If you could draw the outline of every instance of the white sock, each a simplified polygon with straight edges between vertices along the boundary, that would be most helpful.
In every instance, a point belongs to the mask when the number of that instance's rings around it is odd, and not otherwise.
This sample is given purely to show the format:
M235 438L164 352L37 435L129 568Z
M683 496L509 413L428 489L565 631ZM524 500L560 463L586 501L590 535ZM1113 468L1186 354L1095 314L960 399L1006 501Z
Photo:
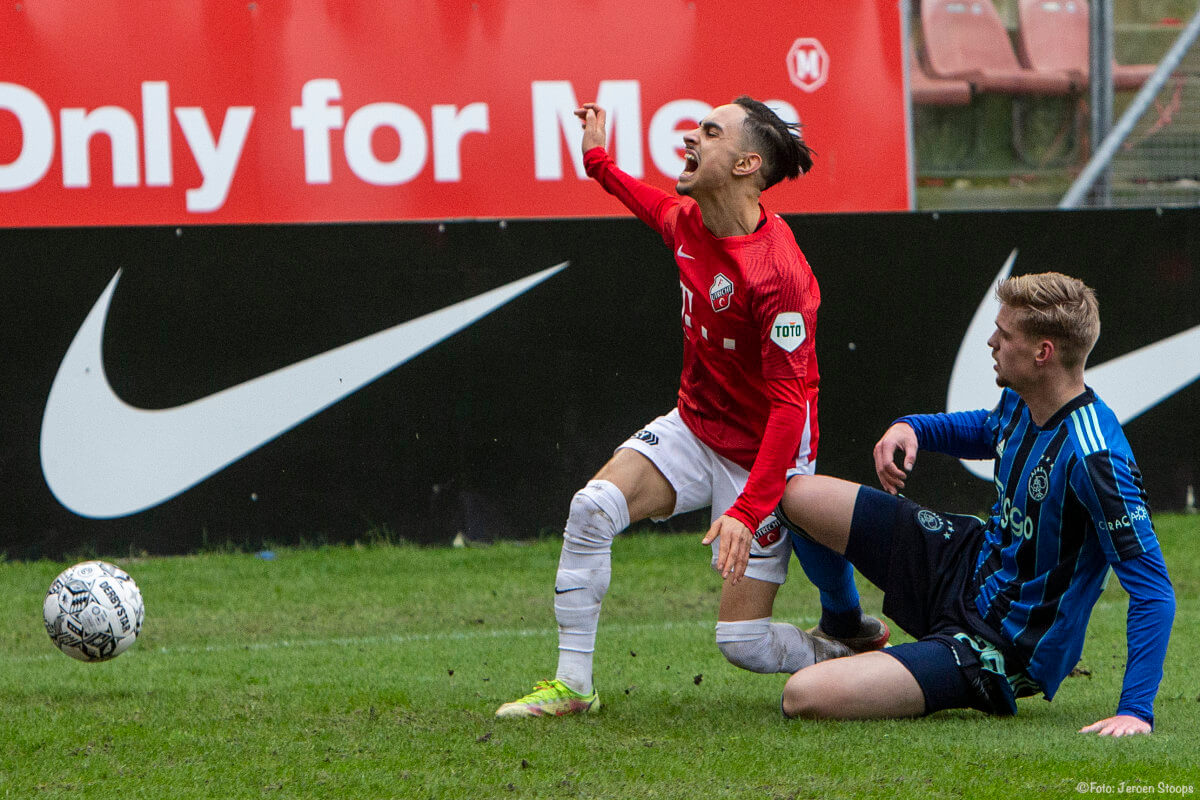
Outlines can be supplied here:
M574 690L588 695L593 691L593 655L601 605L609 585L611 574L611 545L613 538L629 524L627 504L623 495L612 482L593 480L573 497L567 522L555 585L555 611L559 635L559 658L556 677Z
M781 673L790 674L815 663L814 638L788 623L772 623L770 617L753 620L733 621L718 621L716 625L716 641L722 652L731 663L749 671L766 674Z

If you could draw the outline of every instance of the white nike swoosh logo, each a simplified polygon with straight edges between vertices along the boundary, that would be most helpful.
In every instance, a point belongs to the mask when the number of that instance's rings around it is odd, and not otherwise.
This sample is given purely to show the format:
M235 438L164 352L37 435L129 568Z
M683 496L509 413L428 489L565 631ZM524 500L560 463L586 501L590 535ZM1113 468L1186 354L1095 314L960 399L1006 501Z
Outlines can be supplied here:
M109 383L104 368L102 344L106 318L120 272L115 275L86 318L65 355L50 390L43 418L40 447L43 473L50 490L62 505L83 517L118 518L151 508L181 493L478 320L565 268L567 261L533 275L180 406L157 410L136 408L119 399Z
M1085 370L1085 380L1114 412L1121 424L1128 422L1200 378L1200 325ZM995 407L999 391L987 341L991 335L1000 305L995 296L996 286L1011 273L1018 251L1014 249L993 282L969 325L955 360L949 383L946 405L948 411L965 411ZM987 480L992 480L993 466L990 461L964 461L960 463L974 475Z
M677 249L677 256L685 259L692 260L696 259L683 251L682 245L679 245Z

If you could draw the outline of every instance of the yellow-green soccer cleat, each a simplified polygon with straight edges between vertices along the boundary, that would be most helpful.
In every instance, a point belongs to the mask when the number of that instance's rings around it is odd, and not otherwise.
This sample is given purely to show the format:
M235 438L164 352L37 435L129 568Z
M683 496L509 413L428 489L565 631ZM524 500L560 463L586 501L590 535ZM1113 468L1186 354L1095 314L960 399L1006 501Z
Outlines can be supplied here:
M601 708L598 694L594 689L590 695L584 695L575 691L558 679L548 681L539 681L535 686L533 691L520 699L500 706L494 714L498 717L526 717L557 716L597 712Z

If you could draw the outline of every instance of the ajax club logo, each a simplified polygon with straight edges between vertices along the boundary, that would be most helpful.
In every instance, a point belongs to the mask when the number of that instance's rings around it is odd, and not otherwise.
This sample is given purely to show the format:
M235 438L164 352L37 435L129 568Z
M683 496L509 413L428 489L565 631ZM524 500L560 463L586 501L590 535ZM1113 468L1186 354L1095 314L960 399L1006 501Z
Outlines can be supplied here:
M1030 499L1036 502L1041 502L1047 495L1049 488L1049 477L1046 470L1043 466L1039 465L1031 472L1028 483L1028 495Z
M932 533L940 531L943 527L945 523L941 516L934 512L922 508L917 514L917 521L923 528Z
M734 284L725 276L719 273L715 277L712 285L709 290L710 299L714 311L719 312L726 310L731 304L734 292Z

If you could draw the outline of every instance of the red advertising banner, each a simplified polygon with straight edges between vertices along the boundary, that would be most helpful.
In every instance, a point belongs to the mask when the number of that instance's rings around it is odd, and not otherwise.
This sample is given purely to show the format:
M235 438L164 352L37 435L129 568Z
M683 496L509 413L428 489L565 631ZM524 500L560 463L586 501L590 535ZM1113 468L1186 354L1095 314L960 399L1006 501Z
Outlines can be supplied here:
M0 226L50 226L603 216L625 213L616 201L584 183L575 105L595 99L609 110L610 148L622 169L669 190L682 167L681 136L713 107L744 93L768 102L785 118L800 119L818 161L808 177L771 189L768 206L777 213L908 209L910 205L899 2L892 0L766 2L762 0L601 0L584 4L512 0L464 2L358 0L352 3L117 0L41 0L0 7Z

